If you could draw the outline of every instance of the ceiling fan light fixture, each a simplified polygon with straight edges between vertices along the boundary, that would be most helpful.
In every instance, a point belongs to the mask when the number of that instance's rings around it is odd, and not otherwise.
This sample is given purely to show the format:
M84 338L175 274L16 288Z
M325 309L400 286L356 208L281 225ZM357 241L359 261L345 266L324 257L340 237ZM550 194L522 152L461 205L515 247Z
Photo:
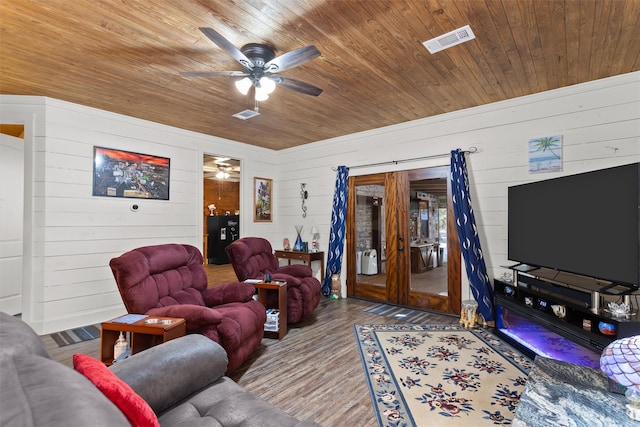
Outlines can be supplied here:
M261 77L259 81L259 85L261 89L265 91L268 94L270 94L275 90L276 84L273 80L267 77Z
M269 94L264 88L256 86L255 89L255 100L258 101L265 101L269 98Z
M248 77L244 77L244 78L235 82L235 85L239 92L245 95L247 94L252 85L252 81Z

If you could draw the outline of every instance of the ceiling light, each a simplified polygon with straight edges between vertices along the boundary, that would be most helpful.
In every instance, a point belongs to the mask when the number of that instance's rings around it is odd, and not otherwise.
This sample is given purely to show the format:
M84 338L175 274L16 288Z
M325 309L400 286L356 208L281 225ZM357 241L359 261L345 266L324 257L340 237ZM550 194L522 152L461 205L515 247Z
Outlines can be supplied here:
M257 80L253 80L248 77L242 79L235 82L236 88L245 96L253 85L255 89L255 101L264 101L268 99L269 95L275 90L276 84L274 80L264 76Z
M274 81L271 79L267 77L262 77L259 81L259 85L267 94L271 94L275 89L276 85Z
M226 179L230 177L229 173L221 171L220 171L215 174L216 178L221 179Z
M246 95L251 87L252 85L252 81L248 77L244 77L244 78L235 82L236 87L241 94Z
M269 97L268 92L264 89L261 87L257 87L256 85L255 90L255 100L258 101L264 101L268 99Z

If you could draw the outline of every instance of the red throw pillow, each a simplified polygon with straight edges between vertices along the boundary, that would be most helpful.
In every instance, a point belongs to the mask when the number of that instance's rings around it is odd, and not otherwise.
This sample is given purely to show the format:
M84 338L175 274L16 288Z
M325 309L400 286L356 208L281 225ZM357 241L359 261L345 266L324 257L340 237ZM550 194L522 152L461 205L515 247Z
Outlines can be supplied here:
M131 387L120 379L101 362L89 356L81 354L73 354L73 361L74 369L86 377L113 403L119 408L133 426L148 427L159 427L159 423L157 417L149 405L138 395L134 391Z

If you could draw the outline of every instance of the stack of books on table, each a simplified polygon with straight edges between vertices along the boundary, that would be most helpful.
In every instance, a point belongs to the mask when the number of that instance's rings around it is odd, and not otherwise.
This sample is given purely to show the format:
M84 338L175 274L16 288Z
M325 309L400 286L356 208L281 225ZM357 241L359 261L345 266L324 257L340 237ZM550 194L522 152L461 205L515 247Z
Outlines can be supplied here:
M277 309L267 309L266 313L267 315L267 320L264 326L265 331L278 331L279 321L279 310Z

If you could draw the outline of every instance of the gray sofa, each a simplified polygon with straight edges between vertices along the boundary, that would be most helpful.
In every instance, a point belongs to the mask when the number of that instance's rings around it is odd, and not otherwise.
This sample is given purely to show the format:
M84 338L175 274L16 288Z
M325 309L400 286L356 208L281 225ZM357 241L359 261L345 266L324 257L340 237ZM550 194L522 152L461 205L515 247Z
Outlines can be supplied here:
M112 366L111 370L145 400L157 415L161 426L281 426L319 426L315 423L300 421L245 390L223 374L227 365L227 355L220 345L201 335L187 335L139 353ZM0 426L48 426L83 427L87 425L113 427L130 425L120 410L80 373L51 359L43 342L29 326L17 318L0 312Z

